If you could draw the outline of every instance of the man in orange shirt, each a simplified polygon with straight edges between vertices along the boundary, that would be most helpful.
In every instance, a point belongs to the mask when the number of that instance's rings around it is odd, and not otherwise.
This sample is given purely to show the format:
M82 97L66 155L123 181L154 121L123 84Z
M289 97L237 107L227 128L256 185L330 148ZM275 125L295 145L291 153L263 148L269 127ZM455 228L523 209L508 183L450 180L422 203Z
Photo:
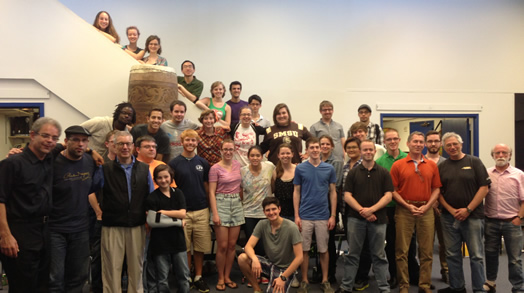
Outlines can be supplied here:
M432 257L434 234L434 216L432 208L440 193L441 182L437 165L423 156L422 151L424 147L424 134L420 132L414 132L409 135L407 145L410 151L406 158L396 161L391 168L391 176L395 190L392 195L397 203L395 215L396 225L396 248L395 252L400 289L399 293L408 293L409 287L409 278L407 257L412 234L416 230L419 249L420 268L419 287L419 292L432 292L430 288L431 284Z
M164 165L165 163L163 161L157 160L155 158L157 154L157 147L156 140L152 136L147 135L137 138L135 145L137 153L137 160L146 164L149 165L149 170L153 178L153 173L155 168L159 165ZM176 187L174 179L170 185L172 187ZM155 190L159 186L154 182Z

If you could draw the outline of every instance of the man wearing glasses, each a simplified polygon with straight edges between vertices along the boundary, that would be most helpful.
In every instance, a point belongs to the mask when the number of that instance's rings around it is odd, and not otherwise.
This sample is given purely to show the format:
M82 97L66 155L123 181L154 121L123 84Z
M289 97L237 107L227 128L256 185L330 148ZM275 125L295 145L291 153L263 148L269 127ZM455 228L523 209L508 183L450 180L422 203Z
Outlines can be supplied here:
M443 236L442 227L440 219L440 211L438 204L434 206L435 226L436 233L438 238L439 246L439 257L441 269L441 274L443 282L447 283L449 279L448 276L448 267L446 259L445 250L445 246ZM440 149L442 145L440 132L433 130L426 132L425 138L425 142L427 150L427 154L426 157L434 162L438 165L447 159L439 155Z
M51 118L45 117L35 121L31 129L29 145L19 154L12 155L0 162L0 259L9 280L9 289L13 292L47 292L47 285L49 278L49 250L48 217L52 208L53 156L52 151L56 146L62 128L57 121Z
M154 186L148 165L136 160L132 154L134 149L133 138L129 132L121 131L115 133L114 138L117 156L116 160L105 163L102 167L103 173L103 183L101 201L101 207L103 211L101 244L103 292L122 292L121 283L122 265L125 256L127 262L128 292L143 292L142 272L143 268L143 257L146 233L145 227L146 217L144 203L146 196L154 190Z
M391 176L395 190L392 195L397 203L395 215L396 223L396 251L397 273L399 280L400 293L409 293L408 251L413 233L415 229L419 248L420 269L419 284L419 292L431 292L432 257L434 233L434 216L432 208L439 196L441 184L437 165L423 156L422 151L424 147L424 134L416 131L409 135L407 145L409 149L409 153L406 158L396 161L391 168Z

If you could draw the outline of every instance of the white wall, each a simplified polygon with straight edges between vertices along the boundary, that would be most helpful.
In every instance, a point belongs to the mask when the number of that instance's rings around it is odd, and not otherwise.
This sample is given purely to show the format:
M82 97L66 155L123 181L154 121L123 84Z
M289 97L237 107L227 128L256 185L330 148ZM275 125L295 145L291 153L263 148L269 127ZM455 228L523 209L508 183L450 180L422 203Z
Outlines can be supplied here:
M196 62L196 76L205 82L205 94L213 81L220 80L227 84L234 80L243 81L243 98L257 92L264 100L262 113L270 118L274 104L284 101L289 104L294 120L309 126L319 118L318 105L321 100L328 99L335 103L335 119L347 127L357 119L356 110L359 104L368 102L373 108L378 104L474 104L483 106L479 113L481 158L490 166L489 147L500 141L513 145L513 92L523 92L524 60L524 2L516 0L501 1L481 0L437 0L315 1L311 0L225 1L154 1L147 4L138 0L116 1L93 0L89 1L60 0L90 25L99 9L109 11L122 38L126 42L125 27L136 24L141 30L141 44L152 33L162 38L163 55L178 72L180 63L187 58ZM73 17L65 19L49 16L35 26L31 19L42 19L38 13L57 3L52 0L32 1L1 0L0 20L4 23L14 22L23 35L14 37L5 25L0 26L0 38L19 45L2 56L18 55L28 46L36 51L45 42L65 39L74 44L80 43L91 31L68 31L69 22L78 23ZM104 69L85 66L85 70L96 78L101 71L114 70L114 86L103 87L104 95L91 94L90 105L82 112L90 116L113 111L114 102L108 104L105 99L123 96L127 74L109 45L97 45L88 47L106 61ZM80 46L67 44L75 47L62 54L73 65L84 52ZM28 64L21 58L12 58L7 68ZM39 34L39 26L53 25L53 34ZM18 2L32 2L22 9L8 10ZM381 111L373 111L372 119L377 122ZM70 104L77 108L84 107L78 99ZM49 63L49 73L55 73ZM64 82L64 78L54 78L59 82ZM46 56L47 50L39 54ZM69 74L76 74L75 68Z

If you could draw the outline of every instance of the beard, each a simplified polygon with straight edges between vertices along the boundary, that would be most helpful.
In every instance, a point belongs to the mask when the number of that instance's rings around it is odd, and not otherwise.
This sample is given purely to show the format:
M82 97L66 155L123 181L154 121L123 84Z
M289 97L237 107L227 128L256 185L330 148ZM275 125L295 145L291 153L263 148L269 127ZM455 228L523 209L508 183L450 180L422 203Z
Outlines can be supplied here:
M495 160L497 168L498 167L502 167L506 166L509 162L509 160L505 158L499 158Z
M435 154L439 153L439 149L441 148L427 148L427 151L431 154Z

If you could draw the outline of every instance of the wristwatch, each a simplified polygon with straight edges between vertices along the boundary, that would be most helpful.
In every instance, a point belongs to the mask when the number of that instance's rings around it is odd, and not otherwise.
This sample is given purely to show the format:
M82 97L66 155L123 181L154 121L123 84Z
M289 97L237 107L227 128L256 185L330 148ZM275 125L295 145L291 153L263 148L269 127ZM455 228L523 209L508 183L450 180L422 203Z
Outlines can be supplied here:
M287 280L287 279L283 274L282 276L282 272L279 277L280 277L282 281L286 282Z
M465 207L467 208L467 212L471 214L472 212L472 211L469 207Z

